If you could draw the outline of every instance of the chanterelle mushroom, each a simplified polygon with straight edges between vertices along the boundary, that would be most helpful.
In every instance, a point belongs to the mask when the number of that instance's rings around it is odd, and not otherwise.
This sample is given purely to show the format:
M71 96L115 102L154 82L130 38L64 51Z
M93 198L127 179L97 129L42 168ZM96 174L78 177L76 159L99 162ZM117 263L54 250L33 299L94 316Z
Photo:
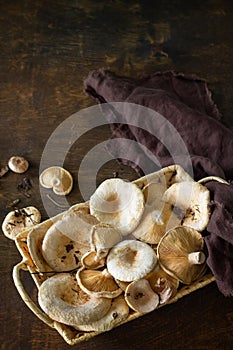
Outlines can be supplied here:
M13 156L9 159L8 164L8 166L10 170L16 173L22 173L26 172L29 166L29 164L27 160L23 157L19 156Z
M167 273L179 279L182 283L187 284L191 283L200 277L204 274L206 270L205 255L203 251L204 241L202 235L197 231L189 227L181 226L176 228L172 229L165 234L160 241L157 248L157 253L160 265Z
M182 182L173 184L169 189L167 189L163 196L163 200L180 209L183 214L182 224L193 228L199 231L201 231L205 229L209 221L210 213L209 207L210 197L209 190L204 186L196 182Z
M157 263L157 259L156 255L154 251L150 246L145 243L139 241L133 240L124 240L112 248L109 253L107 257L107 266L108 270L113 277L118 280L123 281L129 282L138 279L143 278L147 274L154 268Z
M60 195L66 195L70 193L72 189L73 185L73 179L71 174L65 169L61 167L55 166L46 169L42 172L39 178L41 186L45 188L52 188L55 194Z
M144 210L144 197L141 190L137 186L137 185L118 178L114 178L103 181L90 198L90 211L100 222L109 224L121 232L122 235L127 235L135 229L140 220Z
M88 324L96 321L103 317L109 310L111 306L111 299L105 298L97 298L87 294L80 289L74 276L68 273L62 273L53 276L44 281L39 288L38 297L38 301L40 306L45 313L54 320L74 327L76 326Z
M2 224L2 230L6 237L7 237L14 240L18 233L22 232L26 227L29 227L39 223L41 219L41 215L38 209L32 206L31 206L20 209L17 209L8 213L5 218Z
M125 293L125 299L127 303L134 311L142 313L147 313L152 311L158 307L159 303L159 298L158 294L153 291L147 279L142 279L131 282L127 287Z

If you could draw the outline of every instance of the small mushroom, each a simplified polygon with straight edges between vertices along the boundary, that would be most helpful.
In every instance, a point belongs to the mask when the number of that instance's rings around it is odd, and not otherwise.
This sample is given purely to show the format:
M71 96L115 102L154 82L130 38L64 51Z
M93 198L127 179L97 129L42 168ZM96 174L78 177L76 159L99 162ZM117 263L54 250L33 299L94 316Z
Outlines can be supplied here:
M129 308L123 296L117 296L119 297L113 299L111 307L107 314L99 320L95 322L91 323L87 325L83 325L76 327L75 328L79 330L88 332L93 331L103 332L111 330L113 328L119 324L126 320L129 314Z
M39 178L41 186L45 188L52 188L54 193L58 195L67 195L71 192L73 185L73 179L71 174L65 169L61 167L55 166L46 169L42 172Z
M81 258L83 254L87 252L91 248L87 245L84 245L76 241L71 240L70 238L61 233L57 227L56 223L49 228L44 237L42 244L42 253L43 257L49 266L55 271L61 272L62 271L69 271L77 268L81 266ZM59 220L57 223L59 224Z
M110 248L111 248L122 240L122 236L121 233L109 225L107 224L99 223L93 227L93 231L92 232L90 245L92 250L95 250L97 254L97 258L99 261L102 257L106 257L108 253Z
M7 237L13 240L15 239L17 235L28 227L33 226L39 223L41 219L41 215L38 209L32 206L31 206L20 209L15 209L15 210L8 213L5 218L2 224L2 230L6 237Z
M155 292L159 295L160 303L160 304L164 304L172 298L177 292L177 290L179 286L179 280L166 273L166 272L159 267L147 275L145 278L149 281L152 290Z
M201 231L205 229L209 221L210 213L209 207L210 199L210 194L208 189L204 186L196 182L182 182L180 183L175 183L164 193L163 200L180 209L183 214L182 224L193 228L199 231Z
M29 166L29 164L28 162L24 157L20 156L13 156L9 159L8 164L8 166L10 170L16 173L23 173L27 171Z
M104 271L85 269L86 268L83 268L79 269L76 275L77 280L79 285L82 290L88 294L95 295L93 296L99 297L114 298L118 296L122 293L122 291L116 283L113 278L109 273L107 269L102 270Z
M84 325L95 322L106 315L111 306L111 299L105 298L97 298L87 294L80 289L74 275L67 273L62 273L53 276L44 281L39 288L38 295L38 302L43 311L53 320L75 327L80 325Z
M185 284L189 284L196 280L204 274L206 270L205 255L203 251L204 241L202 235L193 228L182 226L172 229L165 234L160 241L157 248L157 253L160 265L167 273L176 278L181 282Z
M127 287L125 293L125 299L130 308L137 312L144 314L152 311L156 309L159 304L159 298L158 294L153 291L148 280L144 279L140 279L130 283Z
M108 270L112 276L116 279L121 281L130 282L134 280L142 278L150 272L151 272L157 263L157 258L155 253L153 249L148 245L146 243L134 240L124 240L113 247L110 251L107 257L107 266Z
M105 258L101 258L97 257L97 255L96 251L89 251L83 255L81 259L82 266L88 269L92 269L92 270L101 268L102 267L105 265Z
M142 192L137 185L118 178L113 178L103 181L90 198L90 211L100 222L108 224L120 231L122 235L127 235L134 230L140 221L144 210L144 198Z

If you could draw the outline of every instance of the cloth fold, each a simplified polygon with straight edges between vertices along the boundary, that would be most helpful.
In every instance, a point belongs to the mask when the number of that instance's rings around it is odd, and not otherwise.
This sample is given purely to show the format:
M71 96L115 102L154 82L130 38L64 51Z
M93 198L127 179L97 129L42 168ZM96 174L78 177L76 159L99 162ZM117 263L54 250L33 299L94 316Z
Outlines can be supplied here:
M139 127L132 125L132 113L124 113L124 122L111 122L112 139L117 141L120 149L122 140L128 139L133 141L131 147L125 147L125 157L119 160L134 168L140 176L144 174L141 164L150 164L147 168L150 172L158 170L158 166L162 167L176 163L183 166L184 160L182 156L175 163L173 149L169 152L165 144L168 138L170 144L174 143L174 149L176 149L177 137L167 133L167 129L157 122L160 115L173 127L188 150L193 170L194 179L197 180L206 176L218 176L229 181L233 180L233 133L221 123L221 116L212 98L206 82L194 75L177 74L173 72L160 72L140 78L121 77L108 70L101 69L90 73L84 82L84 91L101 104L120 102L146 107L155 112L154 120L143 113L136 112L133 117ZM233 296L233 186L215 182L207 183L212 198L210 221L204 235L205 244L208 251L207 263L215 277L220 291L226 296ZM107 150L114 155L115 149L110 143ZM108 119L108 112L105 117L109 122L114 119ZM115 113L113 108L110 113Z

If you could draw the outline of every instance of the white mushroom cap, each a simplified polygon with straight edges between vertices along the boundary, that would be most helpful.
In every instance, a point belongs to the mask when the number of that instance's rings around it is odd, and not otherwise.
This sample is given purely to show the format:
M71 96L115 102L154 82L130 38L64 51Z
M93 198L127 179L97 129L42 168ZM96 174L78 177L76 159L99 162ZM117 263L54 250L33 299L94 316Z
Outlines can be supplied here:
M105 332L110 330L119 324L126 320L129 314L129 308L123 296L119 296L119 297L113 299L112 304L110 309L104 317L97 321L89 324L76 327L75 328L79 330L88 332L91 331Z
M140 220L144 210L144 198L141 190L137 186L137 185L118 178L114 178L103 181L90 198L90 213L97 217L100 222L109 224L119 231L124 235L127 235L135 229Z
M117 285L112 276L105 268L103 271L80 268L77 272L76 277L79 285L82 290L88 294L95 295L93 296L99 297L114 298L120 295L122 292L121 288Z
M157 253L160 265L167 273L176 278L180 281L185 284L189 284L196 280L204 274L206 270L205 255L203 251L204 241L201 233L190 227L181 226L170 230L163 236L158 245L157 249Z
M8 162L8 166L10 170L16 173L23 173L27 171L29 166L29 164L27 160L23 157L19 156L12 156L9 160Z
M111 249L107 257L107 266L108 270L113 277L118 280L123 281L129 282L143 277L150 272L151 272L157 263L157 259L156 255L154 251L150 246L145 243L139 241L133 240L126 240L119 243Z
M90 245L92 250L95 250L97 254L97 258L105 257L108 253L109 249L111 248L122 240L122 236L121 233L109 225L107 224L98 223L100 224L95 225L92 232Z
M88 251L91 248L78 242L72 240L68 237L64 235L57 229L57 225L53 224L48 230L45 235L42 244L42 254L45 260L52 270L57 271L69 271L77 268L81 266L81 259L82 255Z
M106 315L111 306L111 299L103 298L96 298L83 292L78 285L74 275L67 273L62 273L53 276L44 281L39 288L38 299L39 304L43 311L53 320L72 326L77 326L94 322Z
M127 287L125 293L125 299L130 308L137 312L142 313L147 313L152 311L156 309L159 304L159 298L158 294L153 291L147 279L142 279L131 282Z
M99 222L95 217L81 210L73 211L75 210L70 210L63 215L62 219L61 219L55 223L57 229L64 235L68 237L72 240L80 243L84 245L90 245L93 229L94 225L98 224Z
M209 221L210 213L209 207L210 199L210 194L208 189L204 186L196 182L183 182L179 183L175 183L164 193L163 200L171 204L175 207L177 207L182 211L183 215L182 224L193 228L199 231L201 231L205 229Z
M65 169L61 167L55 166L46 169L42 172L39 178L41 186L45 188L52 188L55 194L60 195L66 195L70 193L72 189L73 185L73 179L71 174Z
M26 228L34 225L39 223L41 219L41 215L38 209L32 206L31 206L20 209L17 209L14 211L9 212L6 216L2 224L2 230L6 237L7 237L14 240L16 236Z

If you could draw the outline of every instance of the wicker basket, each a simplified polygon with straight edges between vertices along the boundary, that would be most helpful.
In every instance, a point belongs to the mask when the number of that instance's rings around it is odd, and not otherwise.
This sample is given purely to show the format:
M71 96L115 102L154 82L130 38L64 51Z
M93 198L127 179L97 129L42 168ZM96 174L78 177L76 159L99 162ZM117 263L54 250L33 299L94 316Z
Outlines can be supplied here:
M13 279L16 287L22 299L25 303L37 317L49 326L57 330L58 332L69 345L74 345L85 340L85 341L103 332L98 332L94 331L90 332L83 332L75 330L74 328L53 320L46 314L41 309L29 296L23 286L20 273L22 270L30 273L37 287L37 288L50 276L47 274L40 274L31 257L29 251L27 244L27 237L32 228L28 228L17 236L15 241L18 249L22 256L22 261L13 267ZM193 292L198 289L202 288L215 280L214 276L210 272L190 285L182 286L171 300L164 305L159 306L159 308L175 302L179 299ZM49 226L61 218L64 213L62 213L33 227L39 227L46 232ZM145 185L153 174L143 177L133 182L140 187ZM117 325L117 326L135 319L142 316L142 314L132 311L126 320ZM224 180L217 177L208 177L198 181L201 183L205 183L212 180L218 181L224 183L228 183ZM81 204L76 204L71 208L78 208Z

